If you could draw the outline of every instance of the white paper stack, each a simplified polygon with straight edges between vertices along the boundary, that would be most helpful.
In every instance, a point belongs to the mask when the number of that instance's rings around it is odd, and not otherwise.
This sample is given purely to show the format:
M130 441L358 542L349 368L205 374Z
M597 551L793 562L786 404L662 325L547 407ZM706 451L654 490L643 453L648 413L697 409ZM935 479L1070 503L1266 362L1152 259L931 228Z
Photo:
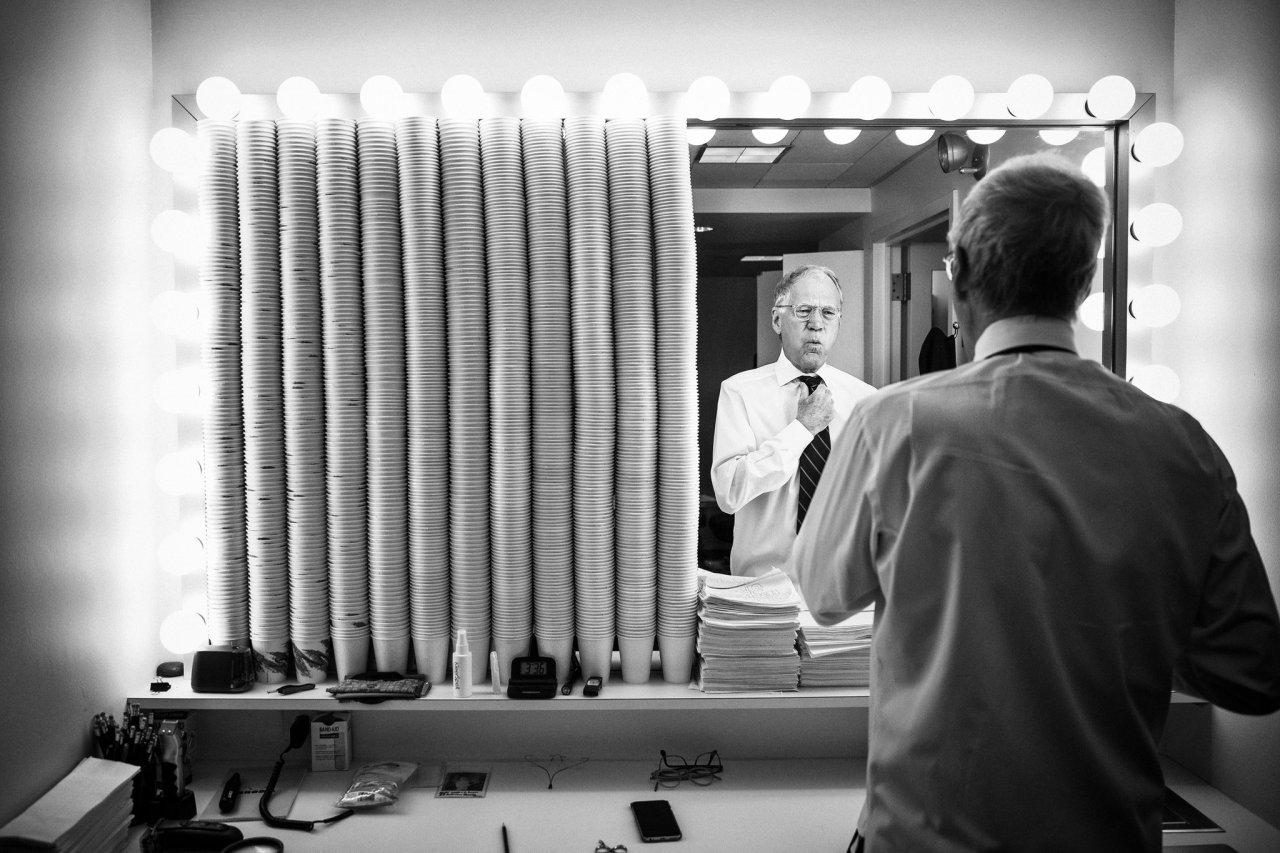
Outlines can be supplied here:
M0 829L0 850L87 851L91 853L122 851L127 847L132 805L132 780L140 768L126 763L87 757L67 776L36 802Z
M699 595L697 648L701 658L699 685L705 692L769 691L797 690L800 660L796 644L802 602L790 579L776 568L761 577L737 577L701 572L699 576Z
M807 610L800 614L799 642L801 654L800 671L800 684L807 687L860 687L869 685L870 669L870 653L874 607L870 607L838 623L824 626L818 625Z

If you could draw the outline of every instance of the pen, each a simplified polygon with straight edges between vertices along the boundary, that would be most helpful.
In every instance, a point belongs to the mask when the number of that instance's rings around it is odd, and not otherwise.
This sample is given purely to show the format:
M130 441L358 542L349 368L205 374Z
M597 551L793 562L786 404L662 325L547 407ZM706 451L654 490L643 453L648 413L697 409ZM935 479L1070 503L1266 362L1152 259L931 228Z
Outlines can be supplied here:
M503 847L504 853L510 853L509 841L507 828L504 823L502 826L502 831Z

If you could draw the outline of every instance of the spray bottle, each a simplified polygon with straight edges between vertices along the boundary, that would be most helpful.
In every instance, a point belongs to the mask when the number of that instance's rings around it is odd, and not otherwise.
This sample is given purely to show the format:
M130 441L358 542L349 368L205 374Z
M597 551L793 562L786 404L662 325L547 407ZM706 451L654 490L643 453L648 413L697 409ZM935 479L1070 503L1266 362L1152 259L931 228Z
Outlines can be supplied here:
M453 684L454 696L460 698L470 697L472 693L472 658L469 647L466 629L462 629L457 632L456 648L452 658Z

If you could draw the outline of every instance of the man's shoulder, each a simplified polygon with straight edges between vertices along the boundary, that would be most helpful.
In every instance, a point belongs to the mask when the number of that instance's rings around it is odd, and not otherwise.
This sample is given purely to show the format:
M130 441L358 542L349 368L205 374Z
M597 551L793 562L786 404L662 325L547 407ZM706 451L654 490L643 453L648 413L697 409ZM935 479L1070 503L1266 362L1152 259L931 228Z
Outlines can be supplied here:
M773 362L752 369L740 372L729 377L722 381L722 386L727 389L742 389L768 382L776 385L776 366Z
M877 390L874 386L833 365L826 365L822 371L824 380L830 385L834 385L847 391L857 398L869 395Z

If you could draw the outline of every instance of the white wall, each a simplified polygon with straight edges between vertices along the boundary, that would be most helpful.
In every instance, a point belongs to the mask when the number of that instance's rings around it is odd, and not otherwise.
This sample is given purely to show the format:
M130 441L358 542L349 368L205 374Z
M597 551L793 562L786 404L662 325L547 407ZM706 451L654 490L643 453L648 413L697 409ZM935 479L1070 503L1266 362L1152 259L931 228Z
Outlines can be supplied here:
M6 734L0 766L0 825L87 755L89 722L97 711L120 713L126 684L147 678L158 658L152 610L156 602L152 519L150 373L145 295L149 268L148 130L150 70L149 9L146 1L8 2L0 5L0 281L0 661L0 681L5 687L0 726Z
M1180 373L1183 390L1177 403L1197 417L1218 441L1234 468L1274 590L1280 590L1280 454L1280 239L1280 170L1275 163L1280 130L1280 56L1275 47L1280 36L1280 7L1272 0L1236 0L1212 4L1178 0L1173 98L1157 102L1160 119L1176 123L1186 136L1183 156L1156 177L1158 193L1183 211L1184 234L1154 258L1156 276L1179 290L1184 305L1176 323L1152 333L1153 356ZM1215 711L1194 734L1202 743L1189 753L1203 775L1280 827L1280 714L1258 720Z

